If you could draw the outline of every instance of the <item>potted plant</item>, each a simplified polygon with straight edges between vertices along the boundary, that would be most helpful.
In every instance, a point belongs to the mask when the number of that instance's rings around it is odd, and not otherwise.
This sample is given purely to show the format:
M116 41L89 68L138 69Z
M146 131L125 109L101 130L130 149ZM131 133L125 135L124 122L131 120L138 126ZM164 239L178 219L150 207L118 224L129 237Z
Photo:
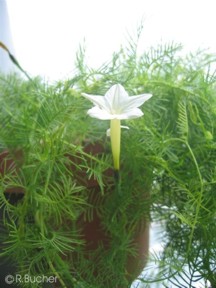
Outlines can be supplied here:
M130 263L139 253L139 247L134 244L137 233L143 230L142 220L147 232L149 221L152 217L164 221L166 227L165 234L158 236L165 248L162 255L157 255L160 267L159 273L150 277L144 271L140 278L143 283L165 280L165 286L174 283L175 287L193 287L193 280L201 279L215 287L215 242L214 238L215 206L214 194L215 184L215 79L211 66L215 61L214 57L204 52L185 57L179 54L182 48L180 45L166 45L152 48L137 58L135 41L115 55L109 65L104 65L97 70L89 69L85 64L82 51L77 58L77 75L67 81L48 86L37 79L25 81L12 75L1 78L1 135L0 141L1 153L1 185L0 202L3 213L2 256L13 260L17 275L56 277L57 281L52 283L28 283L21 283L25 287L41 287L45 284L50 284L56 287L130 287L132 281L138 274L139 259L132 264L133 271L128 268L128 258ZM92 108L90 101L107 110L101 102L88 95L104 95L115 83L120 83L130 95L138 95L148 92L155 96L143 106L144 117L125 121L130 129L119 130L119 123L111 126L110 136L106 136L105 131L110 128L108 121L100 121L87 115L87 111ZM12 195L11 189L24 193L16 203L11 203L7 198L7 190ZM121 130L121 159L119 155L119 144L111 145L112 135L118 135ZM144 238L148 240L148 232Z
M121 178L119 171L119 152L115 153L115 148L119 151L120 147L113 145L113 158L110 146L110 137L105 136L106 124L90 118L86 115L88 103L79 93L70 89L65 89L60 82L56 87L46 86L37 80L26 82L14 76L10 76L1 80L2 90L2 98L3 122L1 137L1 206L3 210L3 222L5 232L3 236L1 256L12 259L16 270L16 275L21 275L24 279L29 275L29 283L24 283L27 287L32 285L30 280L37 276L43 275L57 277L56 287L71 287L71 285L88 285L94 287L102 287L107 286L120 287L129 285L141 271L147 261L149 234L149 193L151 185L152 168L146 166L140 163L133 167L134 155L129 153L130 158L126 157L122 161ZM135 106L140 106L150 96L128 96L121 85L116 85L114 94L118 97L127 96L129 101L133 97L138 101ZM11 203L7 196L14 198L20 192L18 201ZM131 137L131 132L126 131L122 136ZM142 112L136 107L135 112L140 114L132 116L141 116ZM113 175L112 157L114 160L115 170ZM36 288L45 283L34 283ZM122 144L122 148L126 152L128 148ZM115 132L119 136L120 130ZM111 127L111 140L113 132Z

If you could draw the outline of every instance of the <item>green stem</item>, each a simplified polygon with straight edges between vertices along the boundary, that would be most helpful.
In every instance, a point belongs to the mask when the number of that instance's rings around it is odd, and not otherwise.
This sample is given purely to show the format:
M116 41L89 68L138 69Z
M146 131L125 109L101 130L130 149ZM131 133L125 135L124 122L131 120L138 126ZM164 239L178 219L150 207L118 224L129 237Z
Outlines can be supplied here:
M66 284L65 283L59 274L54 267L51 261L47 255L48 261L48 263L52 271L57 278L62 287L63 288L67 288Z
M206 209L202 204L202 200L204 191L203 185L204 186L203 180L202 177L197 160L195 156L191 147L187 141L177 138L173 138L166 140L166 142L171 141L178 141L184 143L187 147L193 160L194 164L196 168L200 184L200 190L197 198L196 199L197 204L195 214L193 223L191 225L191 232L189 236L189 238L188 253L191 248L192 243L195 229L198 222L199 214L201 208Z
M64 281L60 275L54 267L54 266L49 256L46 251L45 249L45 253L47 260L48 264L51 270L57 278L62 288L67 288L67 287ZM41 228L41 234L43 238L47 237L45 235L45 231L44 226L45 228L44 222L42 217L44 216L41 215L40 223L39 224Z

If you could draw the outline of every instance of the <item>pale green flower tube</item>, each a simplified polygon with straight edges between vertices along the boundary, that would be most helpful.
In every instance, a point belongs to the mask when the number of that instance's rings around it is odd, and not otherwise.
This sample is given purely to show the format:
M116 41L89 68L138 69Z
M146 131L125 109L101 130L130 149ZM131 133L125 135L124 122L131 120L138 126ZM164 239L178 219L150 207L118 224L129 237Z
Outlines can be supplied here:
M121 129L120 120L118 119L112 119L110 122L110 128L111 146L112 152L114 165L114 169L118 171L120 168L120 155L121 137Z

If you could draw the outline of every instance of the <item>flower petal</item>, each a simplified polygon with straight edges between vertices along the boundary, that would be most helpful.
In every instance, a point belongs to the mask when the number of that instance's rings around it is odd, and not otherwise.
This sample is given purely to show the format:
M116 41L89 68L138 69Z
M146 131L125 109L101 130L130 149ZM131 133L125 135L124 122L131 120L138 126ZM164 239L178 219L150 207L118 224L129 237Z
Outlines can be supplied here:
M101 108L107 110L107 106L104 96L96 95L91 95L84 93L80 94L83 96L87 99L91 101L92 103Z
M111 128L107 129L106 133L107 137L110 137L110 129ZM121 125L120 127L124 129L128 129L129 131L129 127L127 126Z
M128 97L127 101L123 104L123 106L122 110L126 112L127 110L131 110L131 109L139 107L146 101L152 97L152 94L142 94L140 95L132 96Z
M121 119L122 120L127 119L131 119L138 118L144 115L144 113L140 110L142 109L136 108L129 110L127 112L117 115L119 114L115 115L116 120L117 119Z
M123 125L119 126L124 129L130 130L128 129L131 129L127 126Z
M100 109L98 106L94 106L94 107L88 110L87 114L90 116L94 118L97 118L101 120L105 120L114 119L115 117L105 110L104 109Z
M118 84L114 85L106 92L106 93L104 97L107 104L111 112L116 113L120 112L121 109L125 102L127 102L128 98L129 98L128 94L122 85Z

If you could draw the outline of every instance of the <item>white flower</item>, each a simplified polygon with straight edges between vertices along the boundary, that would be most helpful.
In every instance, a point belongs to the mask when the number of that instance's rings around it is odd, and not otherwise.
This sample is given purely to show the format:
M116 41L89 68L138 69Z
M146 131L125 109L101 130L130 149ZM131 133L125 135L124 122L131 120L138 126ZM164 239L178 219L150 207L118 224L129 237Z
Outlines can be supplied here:
M105 96L93 95L82 93L82 97L83 96L92 102L95 106L87 111L88 115L94 118L97 118L101 120L111 120L110 130L107 131L111 138L111 144L113 156L115 170L119 170L120 149L121 127L128 128L128 127L120 125L120 120L137 118L143 116L143 112L138 108L146 101L153 96L150 94L143 94L135 96L129 96L122 85L116 84L111 87L106 93Z
M153 95L149 94L145 94L134 96L129 96L122 85L116 84L111 87L106 93L105 96L93 95L82 93L83 96L92 102L95 106L88 111L88 113L91 117L96 118L103 120L107 120L118 119L122 120L125 119L130 119L140 117L144 114L138 107L139 107Z

